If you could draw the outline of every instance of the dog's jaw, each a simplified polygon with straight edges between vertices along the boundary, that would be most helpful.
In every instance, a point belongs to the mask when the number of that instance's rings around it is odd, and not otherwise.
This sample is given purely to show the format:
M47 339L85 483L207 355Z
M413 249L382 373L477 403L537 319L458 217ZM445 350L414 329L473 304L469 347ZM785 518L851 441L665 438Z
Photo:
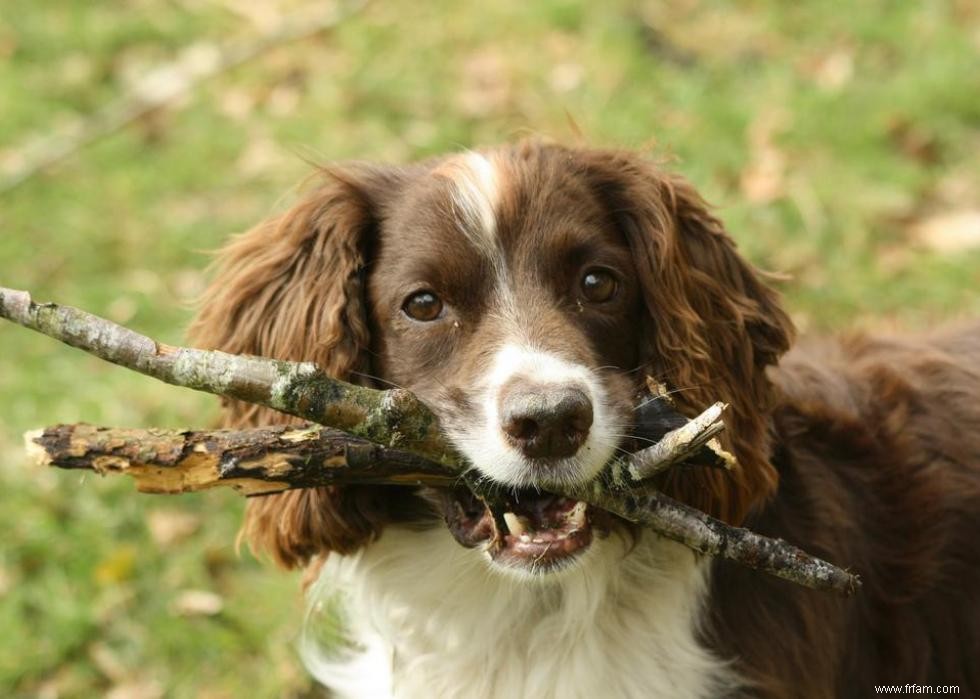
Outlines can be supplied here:
M594 478L614 453L618 440L605 389L593 371L582 365L527 345L507 343L497 351L478 389L477 419L467 423L456 423L448 428L448 435L483 479L508 487L502 514L507 531L499 531L492 523L493 513L478 506L474 515L472 501L465 508L459 499L447 500L445 513L451 529L461 543L482 547L493 569L522 577L538 577L547 573L556 573L584 560L584 556L609 529L601 516L595 522L595 514L582 502L549 496L543 492L551 488L582 484ZM553 386L572 386L583 393L592 406L593 419L588 435L574 455L558 459L531 459L506 440L502 431L500 409L503 387L514 381L532 381L546 390Z

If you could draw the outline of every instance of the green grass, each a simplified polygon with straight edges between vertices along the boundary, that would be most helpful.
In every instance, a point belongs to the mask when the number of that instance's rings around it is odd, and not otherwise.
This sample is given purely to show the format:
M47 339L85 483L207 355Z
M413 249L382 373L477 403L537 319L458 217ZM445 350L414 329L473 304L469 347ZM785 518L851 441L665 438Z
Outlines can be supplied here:
M89 147L0 198L0 283L106 315L168 342L178 343L205 278L206 251L273 210L308 170L303 158L406 161L450 149L493 143L533 132L573 142L571 116L590 143L657 147L712 200L746 253L761 266L793 275L783 289L795 319L808 331L891 324L919 327L947 317L980 313L980 253L976 248L940 255L911 237L914 223L939 211L980 206L980 75L977 71L980 14L967 3L861 2L844 11L833 3L733 2L601 3L500 0L477 12L461 3L377 3L324 36L280 47L201 86L186 100ZM22 431L45 424L79 421L121 425L206 426L216 416L214 401L114 369L18 328L1 325L0 347L0 695L95 697L133 681L170 697L309 696L313 691L292 650L302 615L296 580L233 550L242 502L230 492L171 498L135 496L128 483L26 468L20 446ZM118 96L135 68L169 60L189 44L249 37L256 28L224 3L6 0L0 10L0 164L27 142ZM174 602L185 589L211 590L224 598L224 610L215 616L177 616ZM746 174L767 151L782 163L767 196L747 196ZM152 534L148 521L174 522L176 510L193 524L177 542Z

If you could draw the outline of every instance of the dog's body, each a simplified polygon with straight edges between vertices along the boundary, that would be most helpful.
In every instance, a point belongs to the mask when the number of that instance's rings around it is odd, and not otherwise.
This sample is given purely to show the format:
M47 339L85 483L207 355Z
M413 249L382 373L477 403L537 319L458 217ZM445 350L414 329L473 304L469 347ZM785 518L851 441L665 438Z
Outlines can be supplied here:
M268 496L251 502L245 530L252 544L289 566L324 563L313 598L342 598L355 647L309 661L320 680L351 696L422 696L823 697L868 695L876 684L957 684L965 695L980 688L980 544L980 326L911 341L854 339L789 353L793 327L761 275L739 258L731 241L689 185L631 154L528 144L443 158L401 169L354 166L326 173L323 184L288 213L234 241L193 331L198 343L231 351L317 361L340 378L408 387L434 408L449 437L483 476L512 487L504 532L491 525L490 513L464 489L325 489ZM605 514L542 492L549 484L587 481L639 431L632 411L638 390L649 373L672 387L678 408L690 415L717 399L729 402L725 443L740 465L732 474L690 466L660 478L663 490L715 515L789 541L862 575L865 587L853 600L809 591L713 560ZM234 425L277 420L273 413L232 404L228 418Z

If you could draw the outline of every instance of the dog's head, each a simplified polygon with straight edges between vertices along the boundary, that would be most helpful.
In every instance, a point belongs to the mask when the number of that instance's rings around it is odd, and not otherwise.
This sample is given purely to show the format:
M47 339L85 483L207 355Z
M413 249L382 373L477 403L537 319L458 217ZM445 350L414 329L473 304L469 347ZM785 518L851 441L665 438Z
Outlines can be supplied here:
M674 496L733 523L773 491L777 477L768 460L767 413L771 388L764 371L788 346L793 332L775 294L736 252L732 241L690 185L633 153L530 143L448 156L401 169L354 165L323 170L317 187L291 210L236 239L228 247L192 332L198 344L234 352L317 362L337 377L378 386L395 385L412 390L437 413L450 439L484 477L511 487L506 540L491 556L497 565L545 571L557 569L594 544L593 528L599 533L618 523L577 503L546 495L549 485L588 482L635 434L634 406L646 375L666 383L680 411L693 415L717 399L730 403L723 440L739 461L736 472L684 468L663 478L661 486ZM424 523L441 516L459 542L479 549L490 537L489 513L466 491L353 487L286 492L250 501L245 531L254 545L292 566L329 551L348 553L369 542L388 522ZM281 421L283 416L253 406L229 405L231 424Z

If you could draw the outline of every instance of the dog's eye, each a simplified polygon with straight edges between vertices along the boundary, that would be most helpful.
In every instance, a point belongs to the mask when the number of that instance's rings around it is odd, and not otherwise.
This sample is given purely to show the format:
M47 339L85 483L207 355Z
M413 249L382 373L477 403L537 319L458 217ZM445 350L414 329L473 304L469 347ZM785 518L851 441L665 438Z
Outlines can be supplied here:
M441 299L430 291L421 291L409 296L403 304L402 309L406 315L415 320L423 322L428 322L436 320L442 315L443 305Z
M581 281L581 291L584 299L592 303L600 303L608 301L614 297L618 289L618 282L615 276L607 270L599 269L593 269L586 272Z

